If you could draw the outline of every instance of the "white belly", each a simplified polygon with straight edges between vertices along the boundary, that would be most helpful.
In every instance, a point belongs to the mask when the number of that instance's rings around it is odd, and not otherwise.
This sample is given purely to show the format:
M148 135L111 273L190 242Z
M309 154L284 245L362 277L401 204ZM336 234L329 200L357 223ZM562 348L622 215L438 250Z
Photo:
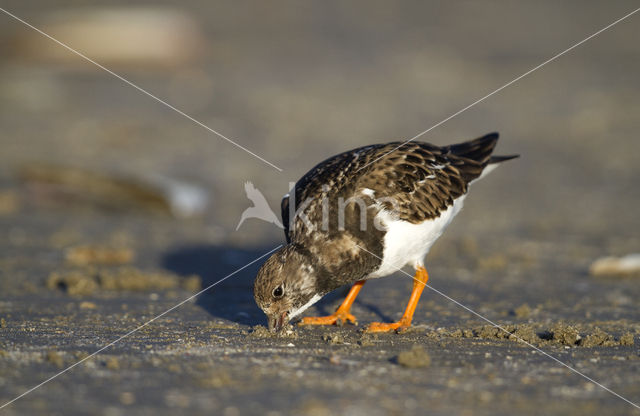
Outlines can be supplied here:
M376 278L392 274L408 264L414 267L423 266L423 260L433 244L438 239L457 213L461 210L465 196L463 195L455 200L453 204L437 218L418 224L413 224L406 221L395 219L387 212L380 211L377 218L387 231L384 240L383 259L379 269L367 276L367 278Z

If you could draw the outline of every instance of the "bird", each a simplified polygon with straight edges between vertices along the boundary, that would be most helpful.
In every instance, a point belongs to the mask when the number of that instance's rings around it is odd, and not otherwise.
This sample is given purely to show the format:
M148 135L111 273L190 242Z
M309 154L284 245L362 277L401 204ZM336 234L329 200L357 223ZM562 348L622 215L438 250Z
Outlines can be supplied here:
M252 182L247 181L245 184L245 190L247 198L253 202L254 206L248 208L241 214L241 218L236 228L236 232L247 218L255 218L272 223L281 228L285 228L284 227L279 220L276 215L270 207L264 195L254 186Z
M470 141L444 146L414 141L369 145L341 153L318 164L298 180L281 202L282 217L287 244L273 253L258 270L253 286L254 300L267 317L269 331L277 332L325 295L343 286L352 285L345 299L332 315L302 318L298 325L339 325L349 322L357 325L357 320L350 312L352 304L367 280L388 276L408 265L415 269L413 287L409 301L401 318L396 323L373 322L364 329L369 332L401 332L409 328L421 294L429 278L423 260L434 243L460 211L470 186L500 164L520 155L492 156L499 134L491 133Z

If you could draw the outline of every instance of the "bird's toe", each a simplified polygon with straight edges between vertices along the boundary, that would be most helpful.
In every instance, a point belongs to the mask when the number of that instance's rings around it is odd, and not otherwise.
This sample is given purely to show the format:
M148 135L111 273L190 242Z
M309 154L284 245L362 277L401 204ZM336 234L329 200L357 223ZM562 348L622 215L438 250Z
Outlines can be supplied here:
M373 322L366 328L365 332L375 333L378 332L390 332L392 331L401 332L409 328L410 324L404 323L406 322L398 321L400 322L390 323Z
M357 320L355 316L349 313L335 313L329 316L315 317L305 317L300 321L298 325L304 326L305 325L334 325L341 326L347 322L357 325Z

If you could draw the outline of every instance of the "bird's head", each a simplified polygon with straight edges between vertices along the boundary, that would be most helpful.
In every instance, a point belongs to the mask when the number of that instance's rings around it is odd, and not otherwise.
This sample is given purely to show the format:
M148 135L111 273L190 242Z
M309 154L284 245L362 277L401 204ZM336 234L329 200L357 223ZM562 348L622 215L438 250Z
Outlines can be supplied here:
M254 297L257 304L267 316L269 331L279 331L292 318L299 314L322 297L316 287L316 269L313 264L311 256L306 250L297 245L289 244L276 252L261 266L254 283Z

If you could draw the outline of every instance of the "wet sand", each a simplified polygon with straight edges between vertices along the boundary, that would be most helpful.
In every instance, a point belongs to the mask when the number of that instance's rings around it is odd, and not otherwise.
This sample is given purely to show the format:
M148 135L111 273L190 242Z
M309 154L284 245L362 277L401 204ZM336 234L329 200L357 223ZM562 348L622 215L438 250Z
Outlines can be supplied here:
M249 204L243 192L244 181L251 180L275 208L289 183L325 157L353 147L415 135L635 8L635 2L498 5L485 3L314 6L285 5L280 13L187 1L182 9L202 25L206 53L188 66L175 69L118 70L286 169L278 172L97 70L66 67L28 59L16 52L2 58L0 90L0 232L0 406L283 243L282 230L251 219L235 232L241 213ZM431 286L503 327L505 333L432 290L425 290L410 331L400 334L363 334L366 323L398 319L410 294L411 279L401 274L367 283L353 307L359 326L295 328L288 336L276 337L264 331L265 319L252 300L251 286L259 261L0 411L4 414L305 414L462 414L485 415L530 414L596 415L640 413L634 407L519 340L524 340L631 401L640 403L640 279L636 276L591 276L588 268L598 257L640 253L640 177L638 129L638 26L636 17L593 40L423 137L442 145L500 130L499 154L522 154L473 187L464 209L427 258ZM204 214L190 219L175 214L160 191L138 188L152 173L194 184L207 192L210 202ZM135 186L97 188L90 175L63 188L20 176L26 166L44 164L96 172L102 184L133 177ZM304 314L331 314L345 293L337 290ZM57 7L50 3L37 14L14 1L5 7L38 22ZM26 29L1 15L3 40L18 37ZM185 79L198 79L202 88L192 87Z

